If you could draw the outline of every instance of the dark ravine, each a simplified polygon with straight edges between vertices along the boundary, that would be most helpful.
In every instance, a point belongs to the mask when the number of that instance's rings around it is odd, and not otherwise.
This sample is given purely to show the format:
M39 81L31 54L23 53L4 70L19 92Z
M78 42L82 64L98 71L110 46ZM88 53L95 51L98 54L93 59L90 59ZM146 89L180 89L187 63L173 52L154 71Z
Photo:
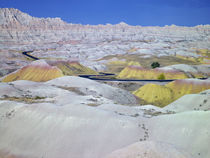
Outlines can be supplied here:
M148 80L144 79L114 79L104 78L102 77L109 76L115 76L115 74L109 73L100 72L99 75L79 75L79 77L85 78L98 81L110 81L125 82L171 82L177 79L160 80L156 80L152 79ZM22 54L34 60L40 60L40 59L36 57L29 54L27 53L31 53L34 51L25 51L23 52L22 53ZM199 78L203 80L207 78Z

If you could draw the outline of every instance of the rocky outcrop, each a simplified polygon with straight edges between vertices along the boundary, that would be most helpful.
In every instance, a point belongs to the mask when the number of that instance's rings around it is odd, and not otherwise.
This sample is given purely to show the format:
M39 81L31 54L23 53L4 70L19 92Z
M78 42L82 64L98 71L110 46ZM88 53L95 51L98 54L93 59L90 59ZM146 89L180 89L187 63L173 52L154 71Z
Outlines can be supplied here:
M16 9L12 8L0 8L0 24L1 32L0 41L11 42L33 42L42 41L49 42L68 41L76 39L86 41L87 39L90 41L110 41L114 40L131 41L135 41L146 42L146 43L154 41L165 41L170 43L187 41L190 40L198 40L202 41L204 40L208 40L210 33L210 25L202 25L194 27L182 27L171 25L173 26L157 27L150 27L132 26L122 23L115 25L108 24L106 25L91 25L69 24L63 21L59 18L36 18L31 16Z
M205 49L210 49L210 25L201 25L193 27L170 26L158 27L153 27L131 26L124 23L120 23L115 25L110 24L102 25L84 25L67 23L58 18L39 18L33 17L16 9L10 8L0 8L0 51L7 51L11 50L16 51L27 51L34 50L35 56L46 58L75 59L84 65L100 71L106 71L106 65L105 67L106 60L100 61L98 60L109 55L126 54L136 54L137 56L141 55L142 58L146 58L154 56L158 57L165 56L173 56L177 63L188 61L190 63L197 64L197 57L201 58L207 63L208 58L201 57L206 55L206 53L196 54L192 52L202 48ZM193 60L186 60L178 57L185 54L185 57L193 55ZM23 63L21 66L25 66Z
M59 18L39 18L33 17L25 13L24 13L17 9L11 8L1 8L0 11L0 24L1 28L10 29L22 29L20 30L27 29L60 29L66 25L68 24L66 23Z

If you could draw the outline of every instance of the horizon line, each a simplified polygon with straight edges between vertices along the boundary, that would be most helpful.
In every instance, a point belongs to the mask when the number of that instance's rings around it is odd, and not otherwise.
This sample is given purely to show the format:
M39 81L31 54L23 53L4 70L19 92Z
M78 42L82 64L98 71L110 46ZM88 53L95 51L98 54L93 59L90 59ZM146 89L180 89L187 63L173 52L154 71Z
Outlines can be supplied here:
M100 25L104 26L109 25L115 26L116 25L127 25L133 27L131 26L136 27L191 27L206 26L210 26L210 24L199 24L190 26L182 25L171 24L161 25L133 25L126 23L128 22L121 21L117 23L100 23L96 24L80 23L74 23L67 21L61 17L44 17L34 16L26 12L22 11L19 9L15 8L11 8L3 7L4 8L0 8L1 9L15 9L30 16L36 18L38 18L42 19L40 18L46 19L48 18L55 19L57 18L68 24L76 25L91 26L96 26Z

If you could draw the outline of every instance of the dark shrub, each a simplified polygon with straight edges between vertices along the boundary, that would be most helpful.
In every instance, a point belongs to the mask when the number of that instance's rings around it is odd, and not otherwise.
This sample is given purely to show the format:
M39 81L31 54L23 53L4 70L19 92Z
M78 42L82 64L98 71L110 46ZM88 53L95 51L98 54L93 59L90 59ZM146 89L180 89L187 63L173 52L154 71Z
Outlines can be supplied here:
M157 62L153 62L151 65L151 66L153 69L157 67L160 67L160 64Z

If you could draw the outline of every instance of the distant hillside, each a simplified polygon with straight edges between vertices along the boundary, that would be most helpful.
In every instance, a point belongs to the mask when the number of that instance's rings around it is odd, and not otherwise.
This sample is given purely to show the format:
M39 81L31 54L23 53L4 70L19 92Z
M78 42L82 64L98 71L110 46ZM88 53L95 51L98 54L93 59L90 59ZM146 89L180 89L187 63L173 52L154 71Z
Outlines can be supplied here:
M48 28L52 28L50 29L61 27L67 24L59 18L39 18L33 17L25 13L24 13L17 9L11 8L1 8L0 11L0 25L4 28L10 28L17 29L22 27L23 28L29 27L35 29L39 29L42 27L46 29Z
M37 60L26 66L16 71L9 74L3 78L2 82L10 82L18 80L28 80L32 81L41 82L47 81L55 78L64 76L65 75L73 76L85 74L99 74L93 70L89 68L84 66L77 62L63 61L50 61L46 62L45 60Z
M149 84L147 84L141 87L137 90L132 93L142 100L142 104L152 104L161 107L163 107L183 96L187 94L193 94L201 92L210 88L210 81L208 80L188 79L184 79L180 80L176 80L165 85Z
M28 80L32 81L41 82L47 81L55 78L64 76L61 70L54 66L52 66L48 65L45 61L41 60L37 60L39 61L35 61L19 70L8 75L3 78L2 82L10 82L18 80Z
M120 72L124 67L125 63L107 64L112 57L114 57L118 60L122 60L139 62L142 66L148 68L153 61L158 61L163 66L167 66L173 64L209 64L210 62L209 54L210 46L210 25L199 25L194 27L176 26L174 25L161 27L157 26L132 26L123 22L114 25L110 24L102 25L86 25L66 23L59 18L41 18L33 17L14 8L0 8L0 48L2 63L0 60L0 66L3 70L0 69L0 74L6 74L2 71L10 72L26 65L29 62L23 57L19 53L23 51L33 51L34 55L42 59L63 60L70 60L75 59L84 65L89 67L98 71L106 71L113 70L113 72Z
M28 41L33 41L37 39L41 40L56 41L74 39L78 39L103 40L101 39L111 40L120 39L138 41L138 40L145 41L150 41L159 36L161 39L166 37L167 41L171 41L170 38L173 38L177 41L190 40L195 37L201 39L205 36L210 34L210 25L201 25L193 27L183 27L174 25L162 27L153 27L131 26L123 22L115 25L108 24L106 25L89 25L73 24L69 24L65 22L59 18L36 18L24 13L17 9L11 8L0 8L0 24L1 32L0 41L13 41L17 40ZM28 29L32 32L27 32ZM53 31L57 30L56 33ZM18 32L14 31L17 30Z
M99 74L95 71L91 69L80 64L79 62L75 61L48 61L48 64L52 65L50 66L55 66L59 68L63 73L65 75L85 75L85 74L91 75L95 75Z

